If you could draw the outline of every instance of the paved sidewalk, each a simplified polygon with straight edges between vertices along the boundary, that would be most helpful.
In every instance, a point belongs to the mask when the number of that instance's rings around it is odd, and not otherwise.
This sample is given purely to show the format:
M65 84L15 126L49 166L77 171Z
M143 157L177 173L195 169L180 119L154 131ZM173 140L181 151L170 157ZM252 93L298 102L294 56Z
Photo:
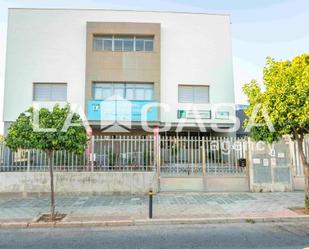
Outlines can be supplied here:
M293 192L291 193L167 193L155 195L153 208L154 218L164 219L165 218L222 218L245 217L295 217L299 216L288 208L293 207L303 207L303 192ZM68 214L64 221L87 221L114 220L145 219L148 215L148 196L96 196L72 197L56 196L57 211ZM31 197L27 198L9 197L0 197L0 222L32 222L39 214L49 212L49 197Z

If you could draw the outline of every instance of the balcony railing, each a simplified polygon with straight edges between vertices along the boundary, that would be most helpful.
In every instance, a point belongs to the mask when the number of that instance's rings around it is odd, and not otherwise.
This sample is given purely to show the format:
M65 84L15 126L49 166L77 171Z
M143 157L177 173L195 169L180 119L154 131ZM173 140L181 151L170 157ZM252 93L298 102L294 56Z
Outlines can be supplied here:
M156 101L142 100L88 100L88 119L91 121L158 121L158 109Z

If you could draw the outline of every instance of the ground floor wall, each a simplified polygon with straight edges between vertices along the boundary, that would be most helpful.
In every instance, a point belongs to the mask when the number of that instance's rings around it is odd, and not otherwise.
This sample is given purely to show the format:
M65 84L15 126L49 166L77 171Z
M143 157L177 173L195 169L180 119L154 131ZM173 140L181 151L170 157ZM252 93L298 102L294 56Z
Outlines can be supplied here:
M61 151L54 152L54 164L56 192L63 194L146 194L149 190L158 191L185 191L230 192L241 191L264 192L303 190L304 186L303 170L300 163L296 145L289 140L284 140L272 145L254 143L250 139L222 138L202 138L167 137L161 136L157 139L151 135L146 137L126 137L110 138L94 137L92 153L85 151L84 155L76 155ZM37 150L10 151L4 144L0 145L0 193L42 193L49 192L49 178L46 154Z
M223 177L218 176L196 177L162 177L158 180L157 175L153 172L55 172L54 178L55 190L57 194L66 195L75 195L89 194L93 195L100 194L146 194L150 190L157 192L173 191L216 192L242 192L249 191L249 186L247 177L241 176L231 176ZM24 194L37 193L46 193L50 192L50 182L49 173L45 172L4 172L0 174L0 193L20 193Z
M304 190L304 176L294 176L293 179L293 189L296 190Z
M76 194L144 194L151 190L157 193L158 189L156 173L152 172L55 172L54 177L55 189L56 193L65 195ZM50 192L50 182L49 173L45 172L2 172L0 175L0 193L45 193Z
M184 191L205 192L245 192L249 191L249 186L248 177L244 176L206 176L204 177L161 177L160 179L159 190L163 192L166 191Z
M271 185L263 183L257 184L251 184L247 176L217 176L195 177L161 177L158 179L155 172L55 172L55 178L54 180L56 193L62 195L79 195L88 194L92 195L127 194L135 194L139 195L148 193L149 189L154 191L154 193L159 192L225 192L283 192L304 189L304 181L303 177L293 177L293 185L289 185L277 183ZM2 172L0 175L0 193L20 193L24 194L37 193L42 194L50 192L50 180L48 172Z

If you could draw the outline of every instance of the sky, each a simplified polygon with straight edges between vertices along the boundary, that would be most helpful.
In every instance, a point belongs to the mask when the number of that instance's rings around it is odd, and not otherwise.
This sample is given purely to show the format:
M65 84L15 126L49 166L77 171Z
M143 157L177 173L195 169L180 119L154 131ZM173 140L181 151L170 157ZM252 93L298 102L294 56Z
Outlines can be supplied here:
M0 134L2 130L2 115L3 95L5 71L5 65L7 20L8 8L16 7L31 8L82 8L151 10L156 10L190 12L202 12L227 13L231 15L232 49L233 55L234 77L236 104L246 103L246 99L241 89L244 83L256 79L262 83L262 71L265 64L266 57L270 56L278 60L285 59L290 59L302 53L309 53L309 0L200 0L157 0L153 1L147 0L63 0L0 0L0 118Z

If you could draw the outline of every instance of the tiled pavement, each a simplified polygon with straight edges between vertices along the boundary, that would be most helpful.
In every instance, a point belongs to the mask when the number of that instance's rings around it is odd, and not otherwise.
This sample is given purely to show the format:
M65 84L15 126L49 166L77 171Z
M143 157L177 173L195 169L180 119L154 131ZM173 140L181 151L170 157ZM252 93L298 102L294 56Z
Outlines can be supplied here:
M231 217L254 217L293 216L297 216L297 214L287 208L292 207L299 207L303 206L303 192L291 192L289 193L169 193L159 194L154 196L154 218L208 218ZM148 214L148 196L94 196L72 197L56 196L57 211L68 214L66 221L74 221L79 220L83 221L100 220L114 220L136 218L146 218ZM49 212L49 197L31 197L27 198L9 197L4 197L0 196L0 222L11 221L31 221L41 213Z

